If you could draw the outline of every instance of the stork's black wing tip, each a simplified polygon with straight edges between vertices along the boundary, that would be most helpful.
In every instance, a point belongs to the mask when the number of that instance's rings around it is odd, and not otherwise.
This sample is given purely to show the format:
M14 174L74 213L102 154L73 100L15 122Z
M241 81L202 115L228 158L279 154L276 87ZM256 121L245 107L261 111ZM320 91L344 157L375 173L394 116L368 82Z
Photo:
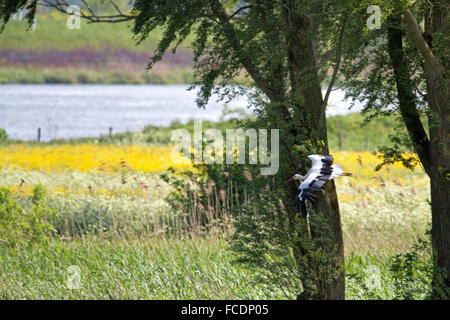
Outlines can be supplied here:
M317 197L318 196L313 193L307 190L304 190L304 196L303 201L307 200L312 204L314 205Z
M331 166L333 164L334 160L333 156L329 155L325 155L327 156L322 156L324 157L320 160L326 165Z

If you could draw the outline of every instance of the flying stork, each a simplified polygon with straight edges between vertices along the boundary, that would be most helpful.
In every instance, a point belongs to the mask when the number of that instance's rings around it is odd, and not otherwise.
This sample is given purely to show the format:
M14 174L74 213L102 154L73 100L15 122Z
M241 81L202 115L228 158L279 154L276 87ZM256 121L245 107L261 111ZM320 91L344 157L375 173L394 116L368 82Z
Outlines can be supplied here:
M319 190L324 186L326 182L340 176L350 176L353 174L344 172L340 164L336 164L332 165L334 160L333 156L329 155L309 155L308 157L312 162L312 166L305 176L298 174L296 174L285 183L288 183L295 180L303 180L299 187L299 196L298 194L299 204L303 216L305 219L307 215L306 204L306 199L313 205L317 196L313 193Z

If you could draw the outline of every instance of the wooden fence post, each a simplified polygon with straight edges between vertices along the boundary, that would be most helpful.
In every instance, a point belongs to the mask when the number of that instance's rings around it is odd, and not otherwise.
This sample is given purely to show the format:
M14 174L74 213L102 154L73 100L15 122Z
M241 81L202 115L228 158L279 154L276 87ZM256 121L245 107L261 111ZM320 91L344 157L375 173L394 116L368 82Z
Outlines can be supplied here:
M338 138L339 136L339 150L342 150L342 133L339 133Z
M41 137L41 128L38 128L37 133L37 142L40 143Z

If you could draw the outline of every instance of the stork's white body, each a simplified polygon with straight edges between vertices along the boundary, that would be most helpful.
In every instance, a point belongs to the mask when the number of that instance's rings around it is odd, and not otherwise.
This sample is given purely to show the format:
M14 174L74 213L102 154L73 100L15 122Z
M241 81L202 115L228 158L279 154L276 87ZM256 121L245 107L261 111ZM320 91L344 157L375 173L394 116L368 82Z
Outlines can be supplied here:
M313 204L316 196L311 192L321 189L326 182L326 181L331 180L343 174L343 170L341 166L337 164L332 165L334 160L332 156L318 155L309 155L308 158L312 161L312 165L309 171L304 176L297 174L291 179L298 180L303 180L299 187L299 200L302 207L302 211L305 216L306 214L305 200L309 200Z

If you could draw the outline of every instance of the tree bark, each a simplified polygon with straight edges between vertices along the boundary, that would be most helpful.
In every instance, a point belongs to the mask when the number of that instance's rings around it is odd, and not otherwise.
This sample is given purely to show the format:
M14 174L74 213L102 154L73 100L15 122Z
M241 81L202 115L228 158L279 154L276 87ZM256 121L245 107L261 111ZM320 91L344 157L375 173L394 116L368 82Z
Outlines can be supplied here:
M427 93L429 106L431 110L429 118L430 128L430 143L431 173L430 177L432 210L432 242L434 254L437 260L432 282L433 292L433 297L439 299L443 298L450 299L450 91L450 82L445 76L445 71L450 67L445 59L434 58L433 62L437 65L436 69L425 65L428 88ZM444 22L448 17L448 8L439 7L434 0L436 6L431 8L431 13L426 20L426 33L431 34L430 42L431 52L440 48L433 48L433 34L444 31ZM438 57L438 52L434 55Z
M391 27L388 28L388 51L394 73L397 89L397 94L399 102L399 107L402 118L406 126L409 135L414 144L415 150L419 157L426 172L430 175L430 150L429 141L421 121L419 112L416 107L416 99L410 77L411 77L403 47L403 30L394 27L401 24L401 16L391 16L389 20Z
M288 60L290 72L290 80L293 99L300 97L301 102L297 109L303 116L303 121L300 125L305 126L309 135L308 139L316 148L315 152L329 154L326 125L325 109L315 56L310 22L308 17L299 15L294 1L287 0L284 7L291 8L284 13L290 29L287 33ZM328 182L323 193L319 195L315 206L309 217L310 221L315 219L315 212L323 213L326 223L326 228L329 232L326 239L321 239L324 235L316 232L310 223L310 236L317 241L326 254L334 257L333 266L338 275L333 279L322 279L318 277L316 284L318 292L313 295L306 291L297 298L302 299L324 299L341 300L345 299L344 247L339 208L336 190L334 182ZM292 198L288 201L298 201L296 188L294 192L290 192ZM311 164L303 163L305 168Z
M426 33L429 37L428 43L423 37L416 19L410 11L405 11L404 15L414 42L424 61L424 67L427 80L427 99L430 110L429 116L430 136L430 172L432 219L432 240L433 252L436 259L432 285L434 298L443 298L450 299L450 91L450 83L444 72L450 67L444 58L439 59L439 48L433 47L433 37L436 33L445 32L445 27L448 16L448 4L441 5L437 0L432 0L429 14L427 14L425 27Z

